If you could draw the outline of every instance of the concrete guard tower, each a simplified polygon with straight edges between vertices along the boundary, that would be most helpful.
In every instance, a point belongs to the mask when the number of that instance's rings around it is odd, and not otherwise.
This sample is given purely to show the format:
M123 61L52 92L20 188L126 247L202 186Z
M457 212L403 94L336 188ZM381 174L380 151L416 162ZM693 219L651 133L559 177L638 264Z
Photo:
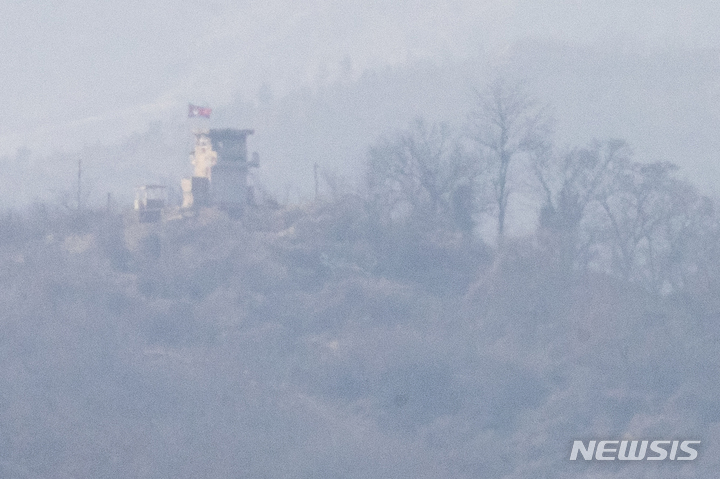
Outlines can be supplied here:
M194 168L192 178L182 179L183 201L183 208L201 207L214 205L233 213L240 214L247 202L248 193L247 176L249 168L258 166L257 157L254 153L252 161L248 161L247 144L247 137L255 132L250 129L206 129L195 131L195 146L190 158Z

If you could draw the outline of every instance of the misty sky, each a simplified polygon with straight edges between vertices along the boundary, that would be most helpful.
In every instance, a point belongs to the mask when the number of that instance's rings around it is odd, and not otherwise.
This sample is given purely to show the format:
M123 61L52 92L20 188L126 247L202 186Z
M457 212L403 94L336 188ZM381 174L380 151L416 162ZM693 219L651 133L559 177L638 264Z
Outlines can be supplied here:
M277 97L295 89L329 82L343 74L358 78L365 70L391 65L403 65L419 59L460 61L480 55L499 59L520 40L542 40L618 53L720 48L720 31L716 28L720 4L708 1L659 1L651 2L558 0L520 1L475 1L466 0L381 2L353 0L252 1L130 0L125 2L5 0L0 4L3 26L0 30L2 71L0 75L5 119L0 126L0 154L12 154L22 146L39 153L78 148L88 144L117 142L133 132L146 130L153 121L182 122L188 101L220 108L239 100L254 101L263 85Z
M718 46L720 35L713 20L720 18L720 5L715 2L634 2L618 1L588 2L577 0L551 1L405 1L389 2L367 1L168 1L150 0L119 2L5 0L0 8L4 21L0 34L3 73L0 80L4 97L5 119L1 133L5 144L17 133L17 128L48 128L121 118L131 125L167 115L190 99L216 105L227 102L237 91L249 94L266 81L283 90L299 81L312 82L324 75L331 75L346 56L357 69L379 64L403 62L408 56L435 57L468 55L482 48L500 52L506 43L525 37L553 38L578 43L600 44L614 49L620 45L683 46Z

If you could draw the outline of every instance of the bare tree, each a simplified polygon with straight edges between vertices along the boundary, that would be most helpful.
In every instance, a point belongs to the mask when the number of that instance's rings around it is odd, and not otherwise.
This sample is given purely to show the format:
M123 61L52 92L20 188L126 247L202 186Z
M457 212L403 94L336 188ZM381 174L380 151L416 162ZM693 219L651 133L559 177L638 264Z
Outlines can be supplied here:
M714 261L716 257L718 234L718 219L713 202L709 197L699 194L695 187L688 183L671 177L664 189L671 200L663 212L664 220L658 234L659 240L654 241L654 251L657 258L654 263L658 272L654 275L657 289L667 285L675 291L680 291L697 282L698 275L706 271L709 263Z
M371 201L380 214L387 219L409 217L428 219L454 218L459 229L472 229L472 191L476 173L474 166L460 150L453 138L447 125L441 123L429 126L421 119L417 119L410 129L398 132L392 136L381 138L370 150L366 173L366 183Z
M632 162L615 171L611 182L603 195L598 198L605 216L605 238L610 250L613 270L627 280L638 282L651 290L658 292L669 287L674 290L681 289L687 281L688 275L702 267L703 258L697 255L698 247L712 216L711 200L698 194L692 186L673 176L679 167L671 163L661 162L647 164Z
M470 136L480 148L480 157L484 165L484 174L490 184L497 216L497 227L498 243L503 241L509 196L511 191L511 166L522 156L540 154L550 148L551 121L546 108L541 107L517 85L511 85L503 80L497 80L482 91L476 91L477 105L470 115Z
M532 158L532 166L543 197L543 204L540 211L539 224L540 229L558 242L560 260L565 268L572 268L578 255L584 252L587 259L587 248L592 241L593 237L580 238L580 226L590 204L607 195L616 172L623 170L629 162L630 150L623 140L610 140L605 142L595 141L587 148L576 148L563 154L556 154L549 149L538 151Z
M577 148L561 155L550 152L534 156L532 165L544 199L539 218L541 237L550 239L550 245L557 248L561 263L565 269L580 265L587 268L592 263L596 268L617 274L627 280L639 283L654 291L670 287L674 290L682 289L702 268L706 239L713 230L712 201L700 194L690 185L674 176L678 166L668 162L646 163L633 162L629 146L622 139L596 142L585 148Z

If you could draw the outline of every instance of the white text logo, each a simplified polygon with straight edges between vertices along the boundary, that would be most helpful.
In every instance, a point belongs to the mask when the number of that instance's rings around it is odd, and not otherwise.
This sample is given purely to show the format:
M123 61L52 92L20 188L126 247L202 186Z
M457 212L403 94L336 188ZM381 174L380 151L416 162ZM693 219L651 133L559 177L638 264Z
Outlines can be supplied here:
M588 441L587 447L583 441L578 440L573 443L570 460L577 460L578 454L585 460L612 461L612 460L631 461L646 460L650 461L671 460L695 460L698 455L697 450L691 445L698 444L702 441L684 440L686 441L670 440L640 441L616 440Z

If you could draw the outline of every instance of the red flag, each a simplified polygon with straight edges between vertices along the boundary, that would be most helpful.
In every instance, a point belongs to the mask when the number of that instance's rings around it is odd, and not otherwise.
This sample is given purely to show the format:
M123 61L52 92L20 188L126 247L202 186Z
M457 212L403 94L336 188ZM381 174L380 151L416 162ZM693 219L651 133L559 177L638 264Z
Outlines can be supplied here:
M200 107L189 103L188 118L201 117L210 118L211 112L212 114L212 109L207 107Z

